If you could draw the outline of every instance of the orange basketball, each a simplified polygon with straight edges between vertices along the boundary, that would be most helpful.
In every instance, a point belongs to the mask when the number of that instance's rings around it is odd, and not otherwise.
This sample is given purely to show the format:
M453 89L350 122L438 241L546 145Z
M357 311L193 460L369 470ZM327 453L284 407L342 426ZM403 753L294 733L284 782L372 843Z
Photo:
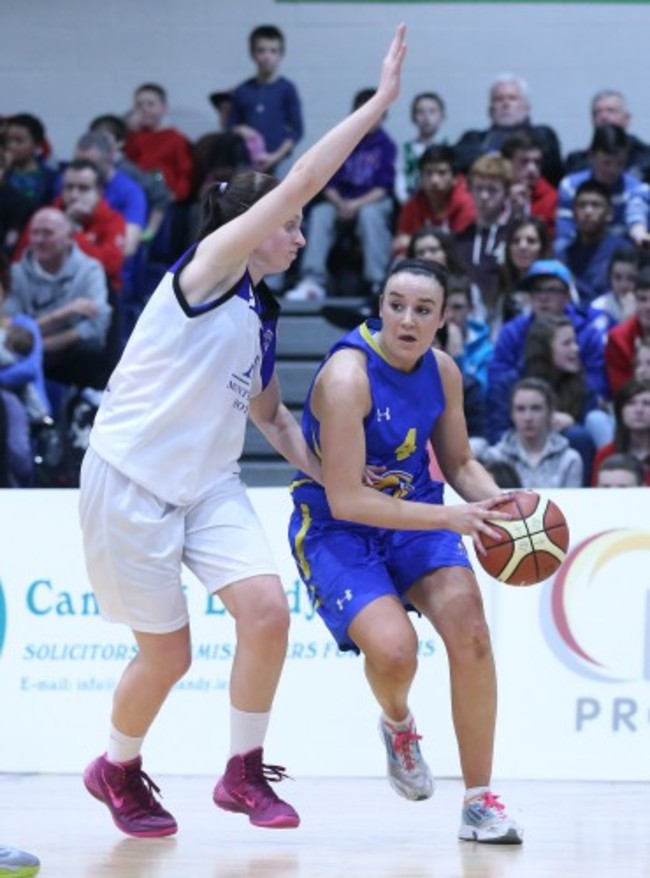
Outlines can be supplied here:
M487 550L485 556L477 552L478 561L489 575L506 584L517 586L527 586L537 584L555 573L565 558L569 543L569 529L563 513L556 504L532 491L515 491L511 499L506 500L496 508L512 515L512 520L489 520L489 526L500 534L496 540L485 535L481 535L481 541Z

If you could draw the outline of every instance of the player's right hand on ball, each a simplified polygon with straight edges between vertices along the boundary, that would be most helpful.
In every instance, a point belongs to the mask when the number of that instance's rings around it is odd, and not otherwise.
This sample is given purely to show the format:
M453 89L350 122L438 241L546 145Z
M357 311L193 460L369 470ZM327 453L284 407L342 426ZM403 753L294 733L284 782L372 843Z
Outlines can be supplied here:
M482 501L461 505L448 507L451 521L450 528L464 535L471 537L477 552L485 554L485 549L481 541L481 535L490 537L495 541L499 539L499 535L489 524L489 520L511 520L512 516L508 513L502 511L498 508L507 498L506 493L497 497Z

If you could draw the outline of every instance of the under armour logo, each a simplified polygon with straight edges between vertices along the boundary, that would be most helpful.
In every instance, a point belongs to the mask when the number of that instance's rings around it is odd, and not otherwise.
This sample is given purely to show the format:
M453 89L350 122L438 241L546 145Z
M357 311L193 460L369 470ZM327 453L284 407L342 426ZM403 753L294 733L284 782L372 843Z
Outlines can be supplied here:
M352 601L352 593L350 589L346 589L343 594L342 598L335 600L338 607L339 611L342 611L345 603Z
M386 408L382 413L381 409L376 409L377 420L380 422L384 420L388 421L391 419L390 408L386 406Z

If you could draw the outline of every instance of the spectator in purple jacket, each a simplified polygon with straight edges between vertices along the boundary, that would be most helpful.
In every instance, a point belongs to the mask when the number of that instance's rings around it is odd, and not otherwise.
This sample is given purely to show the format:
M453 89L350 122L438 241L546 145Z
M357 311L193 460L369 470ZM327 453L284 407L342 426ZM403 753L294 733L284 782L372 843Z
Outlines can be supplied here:
M361 141L322 192L320 201L314 204L309 213L307 243L302 255L300 270L300 280L296 287L286 293L285 298L295 301L322 300L326 293L328 257L338 235L352 225L360 240L363 256L363 280L367 293L372 295L380 289L391 257L392 229L394 218L394 191L397 147L379 122ZM356 94L353 103L354 112L374 95L374 89L363 89Z

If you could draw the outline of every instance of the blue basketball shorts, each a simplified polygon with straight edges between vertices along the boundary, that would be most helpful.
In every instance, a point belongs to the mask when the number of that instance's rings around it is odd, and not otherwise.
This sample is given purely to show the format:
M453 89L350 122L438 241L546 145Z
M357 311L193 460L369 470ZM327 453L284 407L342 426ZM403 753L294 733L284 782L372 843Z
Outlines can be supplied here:
M404 597L409 588L423 575L441 568L459 566L472 569L461 535L449 530L401 531L379 529L326 518L312 518L307 504L297 504L290 519L289 534L291 549L301 577L306 586L311 602L341 649L360 652L348 634L349 626L360 611L375 599L387 595L395 596L411 609Z

